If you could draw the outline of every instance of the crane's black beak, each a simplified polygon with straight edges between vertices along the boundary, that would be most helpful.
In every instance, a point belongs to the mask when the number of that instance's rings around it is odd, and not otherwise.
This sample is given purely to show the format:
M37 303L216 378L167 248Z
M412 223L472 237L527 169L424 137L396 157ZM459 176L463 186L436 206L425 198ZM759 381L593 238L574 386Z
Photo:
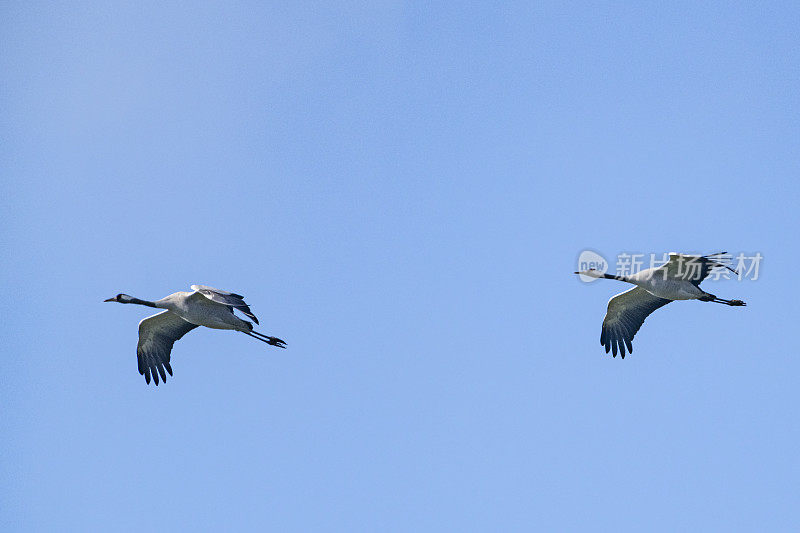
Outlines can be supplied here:
M110 298L103 301L105 302L109 302L116 301L116 299L114 298Z

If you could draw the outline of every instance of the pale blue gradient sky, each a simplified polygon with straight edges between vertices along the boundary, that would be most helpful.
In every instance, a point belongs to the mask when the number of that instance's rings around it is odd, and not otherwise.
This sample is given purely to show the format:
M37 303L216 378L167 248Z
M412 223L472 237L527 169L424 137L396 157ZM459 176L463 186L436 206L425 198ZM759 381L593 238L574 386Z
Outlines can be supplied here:
M788 530L798 523L800 414L795 284L800 163L800 9L793 3L554 3L451 4L351 2L327 4L81 2L73 5L11 1L0 16L0 169L2 176L3 310L1 516L3 530L107 531L248 529L281 531ZM671 304L650 317L625 361L606 357L598 341L606 300L624 287L609 280L584 286L572 274L578 252L588 246L610 256L622 251L760 251L765 257L759 281L708 283L707 290L750 303L746 309L691 302ZM120 291L154 300L196 282L245 293L266 332L286 339L289 350L275 350L237 333L197 330L175 345L172 378L164 387L146 386L136 370L136 325L149 309L100 302Z

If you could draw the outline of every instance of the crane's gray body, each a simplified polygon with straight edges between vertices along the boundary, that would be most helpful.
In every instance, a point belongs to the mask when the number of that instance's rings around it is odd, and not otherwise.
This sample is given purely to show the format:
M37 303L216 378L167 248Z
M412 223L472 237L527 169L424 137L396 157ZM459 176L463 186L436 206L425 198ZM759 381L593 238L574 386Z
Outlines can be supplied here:
M215 302L195 290L194 292L177 292L154 302L157 307L168 310L176 314L186 321L195 325L218 329L242 331L252 331L252 324L234 315L231 308L225 304Z
M642 288L651 294L660 298L671 300L681 300L700 299L708 294L692 282L682 279L677 279L670 276L669 272L664 273L669 269L665 266L643 270L627 277L627 281L636 285Z

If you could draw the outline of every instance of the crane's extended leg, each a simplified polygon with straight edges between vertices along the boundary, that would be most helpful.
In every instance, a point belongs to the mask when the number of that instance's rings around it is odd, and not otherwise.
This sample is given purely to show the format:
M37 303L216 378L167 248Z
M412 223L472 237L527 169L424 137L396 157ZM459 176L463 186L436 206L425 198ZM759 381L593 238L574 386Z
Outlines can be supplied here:
M746 306L746 303L744 301L736 299L732 300L728 300L716 297L716 295L708 294L700 299L700 301L703 301L716 303L720 303L731 306Z
M730 300L723 299L719 298L717 298L712 302L718 303L722 303L731 306L746 306L746 303L744 301L736 299Z
M242 332L256 339L266 343L270 345L275 346L281 348L286 348L286 342L276 337L272 337L253 331L244 331Z

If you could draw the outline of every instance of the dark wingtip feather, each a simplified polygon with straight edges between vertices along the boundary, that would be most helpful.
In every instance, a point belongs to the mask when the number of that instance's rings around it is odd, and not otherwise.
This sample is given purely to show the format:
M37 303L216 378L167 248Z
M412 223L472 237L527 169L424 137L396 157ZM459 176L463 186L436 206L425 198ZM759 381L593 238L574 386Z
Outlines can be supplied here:
M237 306L236 308L249 318L253 320L255 324L259 325L259 322L257 318L252 312L249 306L245 305L243 306Z

